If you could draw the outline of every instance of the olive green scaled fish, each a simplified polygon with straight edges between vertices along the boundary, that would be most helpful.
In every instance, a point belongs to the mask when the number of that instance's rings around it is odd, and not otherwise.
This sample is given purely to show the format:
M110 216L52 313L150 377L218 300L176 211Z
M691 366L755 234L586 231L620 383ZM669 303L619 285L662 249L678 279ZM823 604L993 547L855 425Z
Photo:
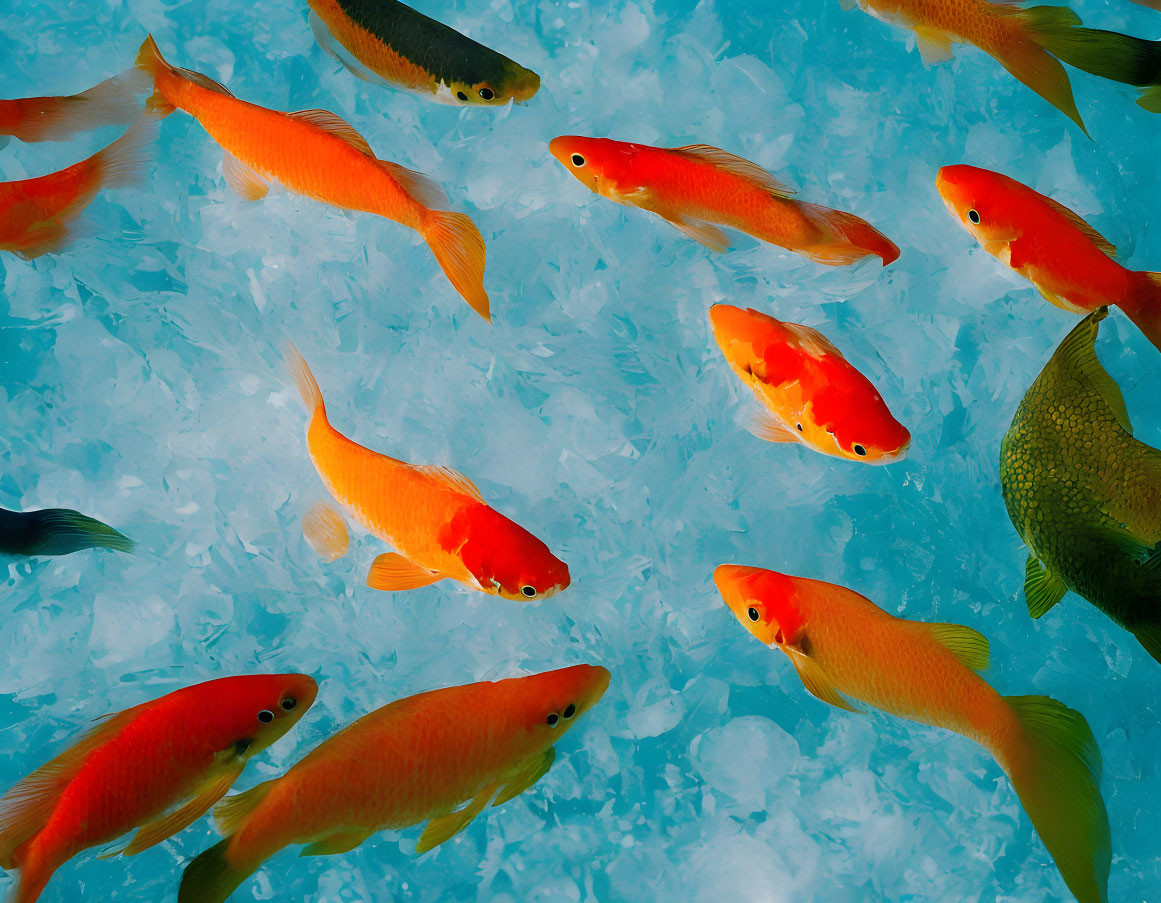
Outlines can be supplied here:
M1099 307L1070 332L1026 394L1001 445L1000 475L1002 492L1012 522L1029 550L1024 591L1030 615L1039 619L1071 589L1135 635L1148 652L1161 663L1161 452L1135 439L1121 391L1097 359L1094 348L1099 322L1107 316L1108 307Z

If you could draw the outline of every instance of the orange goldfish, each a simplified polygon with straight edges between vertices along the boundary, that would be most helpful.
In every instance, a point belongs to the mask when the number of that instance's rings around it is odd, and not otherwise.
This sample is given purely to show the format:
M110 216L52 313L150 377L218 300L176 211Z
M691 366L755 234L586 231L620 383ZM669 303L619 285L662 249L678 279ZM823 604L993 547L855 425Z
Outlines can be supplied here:
M141 119L120 138L98 153L63 170L33 179L0 183L0 249L12 252L25 259L32 259L44 254L60 251L74 239L77 218L102 189L132 185L141 177L148 158L146 148L155 133L155 119L150 116Z
M762 402L764 409L753 429L758 436L772 442L800 442L823 454L875 464L884 464L903 459L910 444L910 432L894 419L877 390L823 335L809 327L782 321L756 311L716 303L709 312L714 335L731 368Z
M1049 303L1073 313L1089 313L1101 306L1118 305L1155 346L1161 349L1161 273L1130 271L1115 261L1116 247L1076 214L1065 206L1002 174L968 165L943 166L937 177L937 188L949 210L989 253L1033 283Z
M585 186L614 202L639 207L659 215L681 231L715 251L724 251L731 245L726 235L713 224L728 226L826 265L840 266L853 264L867 256L878 255L885 266L898 258L900 249L867 223L855 215L792 199L794 191L757 165L713 146L701 145L666 149L599 138L560 136L549 142L552 155Z
M320 745L282 776L222 802L215 810L217 825L226 838L193 860L183 874L178 903L221 903L263 862L288 845L307 844L302 856L341 854L353 849L379 830L405 828L428 820L416 850L422 854L460 833L487 805L498 806L533 786L553 765L556 741L603 696L610 679L609 671L599 666L579 665L541 674L436 690L397 701L366 715Z
M0 799L0 866L22 872L10 903L34 903L57 868L81 851L114 840L137 827L137 834L124 848L104 855L135 855L183 830L211 808L237 779L249 758L276 742L299 720L317 696L315 680L300 673L223 678L189 687L110 716L70 748L20 782Z
M478 229L467 215L434 209L447 201L441 189L427 177L391 162L377 159L366 140L338 115L320 109L288 113L267 109L235 98L227 89L201 74L169 65L162 57L151 36L141 46L136 64L154 78L155 93L149 104L164 115L181 108L197 119L224 151L223 173L228 184L247 200L259 200L267 194L269 180L276 179L289 189L338 207L372 213L394 220L421 233L452 285L478 314L490 320L489 299L483 285L485 246Z
M924 623L897 618L850 589L753 567L721 564L713 574L716 587L740 623L760 641L787 654L807 690L828 704L857 712L856 700L897 716L956 732L987 748L1007 774L1033 824L1073 894L1083 903L1106 903L1111 854L1109 822L1099 788L1102 767L1099 749L1083 716L1047 696L1002 697L976 673L989 667L988 641L976 631L956 624Z
M307 435L310 457L329 492L366 529L398 549L401 554L387 553L377 557L366 580L370 587L397 592L429 585L445 578L457 580L483 592L522 602L549 598L569 586L568 565L556 558L541 540L487 504L475 484L452 468L412 464L371 451L351 441L330 425L318 384L298 350L290 343L284 352L311 417ZM308 538L324 558L338 557L326 548L346 549L346 529L332 515L311 517L320 524L316 533L307 523Z
M140 113L136 95L146 89L140 71L130 70L76 95L35 97L16 99L0 99L0 136L13 136L24 142L58 141L67 140L78 132L129 123Z

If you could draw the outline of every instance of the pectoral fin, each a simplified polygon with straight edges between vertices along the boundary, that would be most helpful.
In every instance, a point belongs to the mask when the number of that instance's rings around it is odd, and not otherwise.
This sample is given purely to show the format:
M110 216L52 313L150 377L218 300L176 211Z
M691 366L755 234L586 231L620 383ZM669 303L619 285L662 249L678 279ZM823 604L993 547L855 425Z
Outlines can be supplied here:
M1061 579L1047 570L1035 555L1029 555L1026 566L1026 576L1024 588L1028 610L1031 617L1038 620L1063 598L1068 589Z
M800 435L789 428L768 411L764 409L753 417L749 430L757 437L766 441L780 443L800 441Z
M498 806L510 800L531 787L543 777L550 770L555 758L555 747L549 747L543 754L535 759L519 772L512 776L510 781L505 785L492 803L493 807Z
M244 199L251 201L256 201L265 197L269 191L267 181L261 174L229 152L224 152L223 163L223 174L228 186Z
M374 831L366 832L362 829L335 833L324 839L310 844L301 850L300 857L342 854L354 849L364 842Z
M788 654L803 684L807 690L821 700L839 708L854 712L862 711L834 687L819 666L808 656L796 650L789 650Z
M429 585L443 579L443 575L426 569L395 553L385 553L378 556L373 563L367 578L367 585L372 588L387 591L404 591Z
M947 61L953 58L952 40L948 33L939 29L922 26L916 26L914 30L918 48L925 63L929 65Z
M670 223L683 233L714 251L723 252L729 249L730 245L729 239L723 231L715 226L706 222L694 219L665 217Z
M423 832L417 845L416 855L420 855L445 842L461 831L483 810L492 796L497 791L498 784L491 784L479 793L468 806L462 809L431 820Z
M302 527L304 537L321 560L325 562L332 562L345 555L349 548L349 533L342 515L332 506L326 503L318 503L313 506L303 518Z

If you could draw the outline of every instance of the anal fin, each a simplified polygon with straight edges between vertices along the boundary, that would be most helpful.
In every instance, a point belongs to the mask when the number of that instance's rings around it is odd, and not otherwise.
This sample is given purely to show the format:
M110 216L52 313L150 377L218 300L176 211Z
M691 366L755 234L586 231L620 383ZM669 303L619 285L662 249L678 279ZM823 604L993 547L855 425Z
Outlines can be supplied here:
M1035 555L1030 554L1027 560L1024 590L1029 614L1034 619L1040 618L1062 599L1068 589L1061 579L1047 570Z
M325 562L332 562L345 555L349 548L349 535L344 519L338 510L325 502L313 505L303 519L302 526L304 537L321 560Z
M931 65L951 60L954 56L951 36L946 32L940 29L924 26L915 26L914 31L918 48L925 63Z
M266 196L269 190L267 181L261 174L226 150L223 159L223 175L228 186L244 199L251 201L260 200Z
M463 809L432 819L425 828L417 845L417 856L422 854L452 838L467 826L485 807L498 787L497 783L486 787Z
M373 563L367 577L367 585L372 588L387 591L403 591L423 587L444 579L442 574L432 572L395 553L385 553L378 556Z
M550 770L555 758L555 747L550 747L511 777L508 783L502 787L496 798L492 803L493 807L501 805L533 786Z
M327 855L336 855L348 852L356 848L375 832L359 829L353 830L336 832L328 837L310 844L301 850L300 857Z

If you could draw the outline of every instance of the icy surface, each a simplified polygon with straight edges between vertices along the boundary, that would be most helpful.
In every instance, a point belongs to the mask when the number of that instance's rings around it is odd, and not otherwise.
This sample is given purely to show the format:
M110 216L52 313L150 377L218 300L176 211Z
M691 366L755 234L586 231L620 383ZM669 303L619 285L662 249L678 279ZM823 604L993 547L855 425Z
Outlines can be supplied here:
M907 35L832 0L583 3L426 0L422 8L540 72L545 86L527 106L503 110L445 108L356 80L314 46L303 2L29 1L0 8L4 97L77 92L128 66L147 30L172 60L226 82L240 97L279 109L328 108L350 119L381 156L432 175L485 234L495 325L490 329L455 295L415 233L367 215L348 215L279 190L250 205L224 187L218 147L183 113L165 120L148 189L112 192L90 208L97 237L34 264L0 257L0 506L72 506L112 523L142 544L135 557L93 553L7 565L0 612L0 786L12 785L99 715L221 673L301 669L321 679L320 701L293 733L250 766L240 787L273 776L355 715L421 689L593 661L614 671L607 697L560 743L556 767L531 791L488 814L434 854L413 858L417 830L381 835L340 858L275 858L235 899L447 901L1049 901L1064 897L1063 883L996 764L966 740L898 720L835 711L806 694L786 660L752 640L721 604L710 578L721 561L759 564L842 583L909 617L971 624L992 640L994 684L1004 693L1048 693L1085 713L1102 748L1114 847L1110 900L1161 898L1160 669L1128 635L1074 596L1034 623L1019 596L1025 557L998 493L998 445L1020 397L1073 321L981 251L946 212L933 186L939 165L964 161L1002 170L1069 204L1108 235L1134 269L1161 269L1159 118L1137 109L1130 90L1075 73L1072 81L1095 143L977 50L926 70ZM364 587L366 569L383 544L355 529L348 557L320 565L300 533L300 517L325 493L305 454L305 414L277 353L290 336L316 369L335 425L362 443L410 460L464 469L496 506L536 531L571 565L574 586L546 604L523 606L442 584L394 597ZM704 141L780 172L808 199L863 214L904 249L894 267L832 270L746 238L718 256L646 214L594 198L547 154L547 140L570 131L673 146ZM759 441L744 430L755 403L727 368L708 331L707 308L722 300L821 328L876 384L915 440L905 463L873 469ZM207 819L135 860L98 862L90 851L59 870L43 900L173 900L181 867L214 838ZM1098 353L1122 386L1139 439L1161 446L1160 356L1118 312L1102 325ZM0 151L2 179L57 170L110 141L116 132ZM1087 24L1161 38L1161 14L1131 3L1075 0Z

